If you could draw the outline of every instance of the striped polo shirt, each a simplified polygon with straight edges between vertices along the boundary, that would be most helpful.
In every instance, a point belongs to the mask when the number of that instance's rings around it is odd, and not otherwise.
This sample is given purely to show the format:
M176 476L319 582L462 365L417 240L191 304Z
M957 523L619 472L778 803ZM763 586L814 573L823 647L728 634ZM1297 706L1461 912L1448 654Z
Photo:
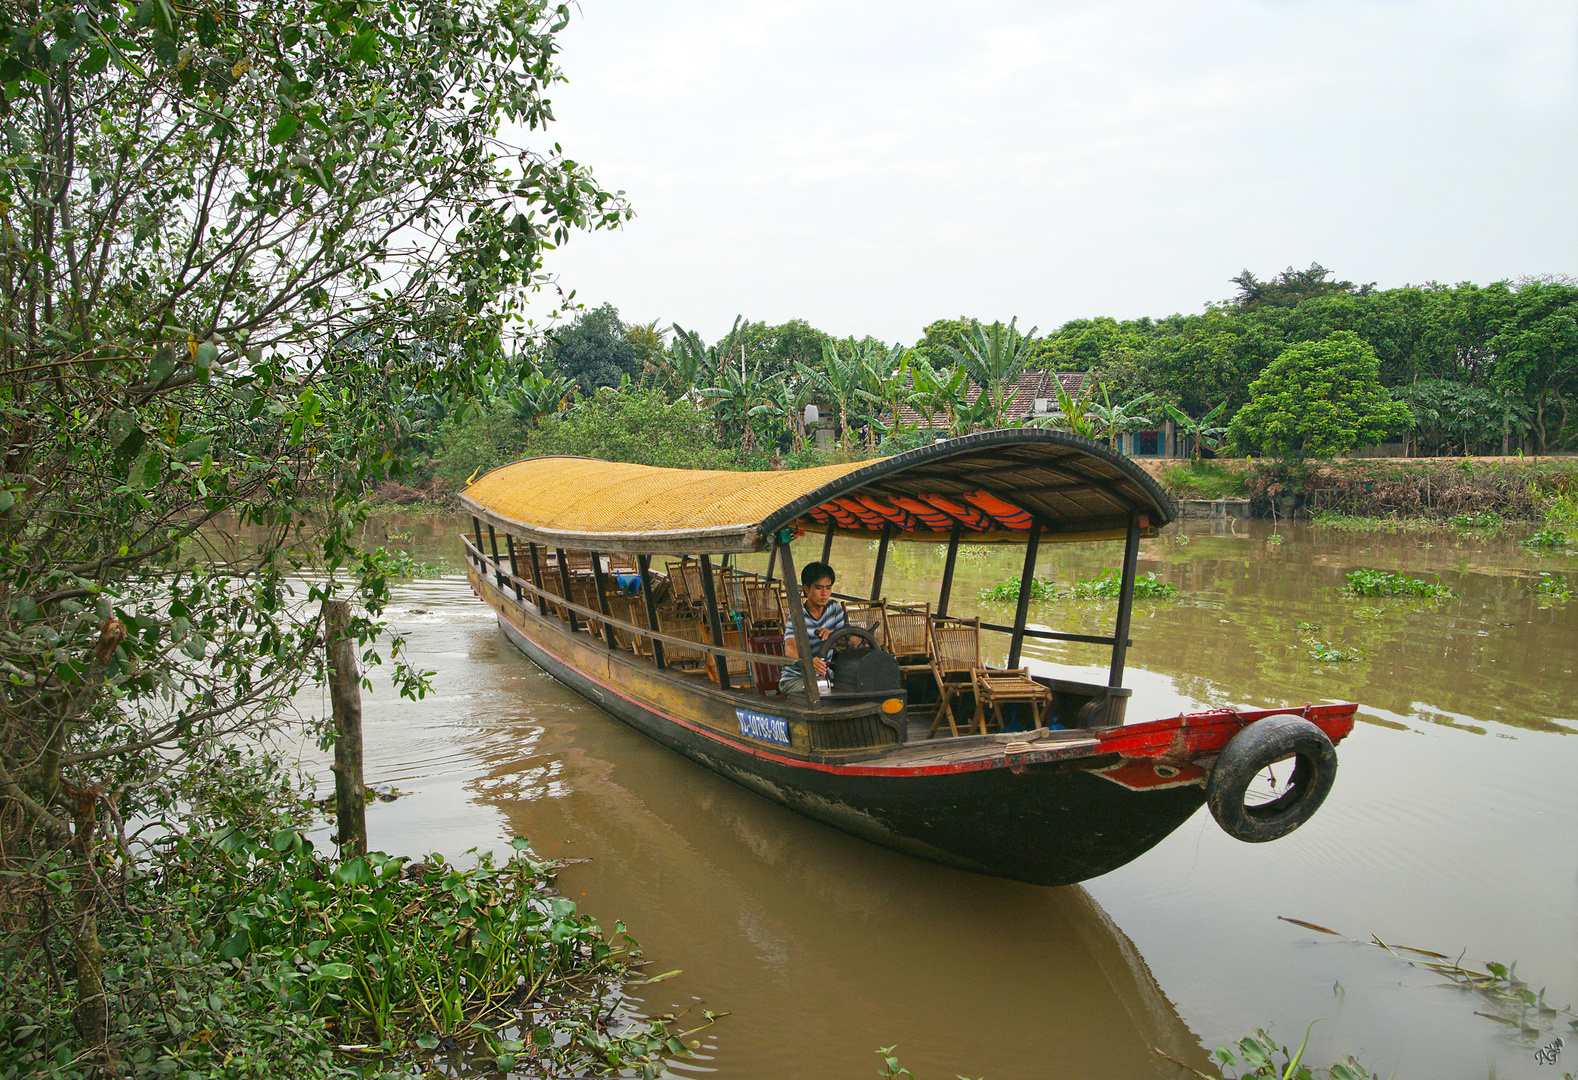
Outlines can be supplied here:
M807 631L811 640L813 656L824 657L825 642L818 637L818 630L827 629L830 633L847 625L847 615L838 600L830 600L819 618L813 618L808 608L802 605ZM783 667L780 676L781 680L803 676L798 665ZM785 635L785 643L795 640L795 634L791 623Z

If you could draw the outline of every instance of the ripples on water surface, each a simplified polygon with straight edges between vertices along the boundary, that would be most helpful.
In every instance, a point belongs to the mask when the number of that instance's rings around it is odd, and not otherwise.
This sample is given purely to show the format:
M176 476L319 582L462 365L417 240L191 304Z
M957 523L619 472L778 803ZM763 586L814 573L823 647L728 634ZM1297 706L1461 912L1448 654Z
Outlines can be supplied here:
M1358 699L1361 723L1340 748L1341 770L1332 797L1308 826L1276 843L1248 846L1227 838L1203 810L1148 855L1081 888L1047 889L955 872L870 846L769 804L648 741L556 683L511 649L459 575L400 587L391 617L436 688L423 702L401 702L383 682L366 700L367 779L412 793L368 810L373 846L400 853L461 852L523 834L546 856L591 859L564 872L560 887L608 925L622 918L659 969L686 973L646 991L649 1012L688 1007L698 998L731 1015L709 1032L705 1055L679 1071L737 1077L865 1076L876 1072L875 1047L894 1044L917 1077L1170 1077L1152 1045L1203 1068L1207 1049L1263 1026L1296 1047L1311 1018L1314 1061L1352 1052L1400 1077L1550 1077L1561 1073L1475 1015L1476 1002L1377 948L1327 938L1277 920L1278 914L1480 961L1508 961L1558 1005L1578 999L1578 761L1569 736L1578 724L1578 602L1540 609L1532 583L1540 569L1578 576L1578 560L1531 556L1509 541L1467 541L1440 534L1339 534L1284 524L1278 546L1262 522L1230 534L1194 525L1145 544L1140 568L1180 585L1179 601L1137 605L1128 679L1133 721L1211 705ZM1360 566L1439 576L1460 595L1436 606L1338 598L1345 572ZM933 599L943 560L933 547L896 545L885 578L893 598ZM1039 572L1067 583L1117 563L1118 545L1045 545ZM418 556L458 571L457 525L443 518L400 521ZM1035 605L1031 620L1058 629L1110 632L1111 605L1054 603ZM955 598L1019 572L1018 549L961 557ZM1025 654L1031 665L1093 671L1105 663L1099 649L1031 642ZM849 592L871 573L871 546L838 541L834 557ZM1321 665L1310 659L1304 636L1366 650L1362 663ZM982 609L992 620L1012 621L1009 608Z

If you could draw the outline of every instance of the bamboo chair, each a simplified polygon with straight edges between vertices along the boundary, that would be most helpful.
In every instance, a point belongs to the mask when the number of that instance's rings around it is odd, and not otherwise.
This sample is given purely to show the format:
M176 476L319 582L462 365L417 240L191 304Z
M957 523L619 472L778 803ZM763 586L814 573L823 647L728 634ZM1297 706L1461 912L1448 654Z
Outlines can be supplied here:
M1002 708L1004 704L1028 704L1031 709L1036 730L1042 728L1053 704L1053 695L1050 689L1034 681L1026 668L997 671L979 667L975 671L974 681L979 713L989 708L995 717L997 728L1001 730L1004 723Z
M641 599L627 596L616 596L609 599L610 614L613 619L626 622L643 627L649 627L644 603ZM650 639L615 626L614 630L615 640L621 647L639 656L651 656Z
M571 582L571 595L569 599L573 602L594 611L600 610L598 593L594 579L587 577L572 577ZM581 614L582 625L588 633L598 636L602 635L602 622L600 618Z
M757 581L748 583L745 587L747 613L754 630L759 636L776 631L782 634L786 624L786 608L783 593L776 583Z
M612 553L606 556L608 563L608 571L610 575L624 574L633 575L639 572L636 556L626 553Z
M888 607L883 614L888 641L887 648L899 663L901 672L925 672L933 667L933 643L931 627L930 603L918 606Z
M871 632L880 647L890 652L884 606L881 602L852 602L843 604L848 623Z
M739 688L754 681L748 662L730 657L724 657L730 677L731 687ZM737 628L726 628L723 632L723 644L725 648L741 651L745 651L746 647L743 636ZM710 679L715 683L719 682L717 666L719 659L715 654L707 653L704 666Z
M975 674L981 665L980 658L979 617L969 620L952 620L931 625L932 653L932 669L939 693L940 703L927 738L934 737L945 720L953 736L959 736L960 730L952 708L954 699L967 692L976 697L974 714L964 733L971 734L985 729L985 717L982 702L976 691Z
M706 641L706 635L700 620L690 613L675 613L659 612L659 631L668 635L699 643ZM665 642L665 657L670 666L700 668L704 664L708 654L702 649Z
M682 570L684 563L666 562L667 579L669 584L669 599L678 606L689 606L692 602L686 578Z

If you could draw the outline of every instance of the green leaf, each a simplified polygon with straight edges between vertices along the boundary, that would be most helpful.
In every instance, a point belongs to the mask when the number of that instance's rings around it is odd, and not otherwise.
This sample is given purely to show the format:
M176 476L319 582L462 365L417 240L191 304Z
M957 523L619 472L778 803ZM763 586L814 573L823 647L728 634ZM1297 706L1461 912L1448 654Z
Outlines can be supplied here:
M354 969L350 964L342 962L330 962L319 967L312 977L315 980L323 978L342 980L350 979L354 973Z
M280 145L292 137L297 129L299 121L299 117L293 113L283 112L269 134L268 139L270 145Z
M0 514L10 509L15 504L15 496L10 490L0 490Z
M332 877L337 883L353 886L365 885L372 880L372 873L365 859L358 857L343 862L334 870Z

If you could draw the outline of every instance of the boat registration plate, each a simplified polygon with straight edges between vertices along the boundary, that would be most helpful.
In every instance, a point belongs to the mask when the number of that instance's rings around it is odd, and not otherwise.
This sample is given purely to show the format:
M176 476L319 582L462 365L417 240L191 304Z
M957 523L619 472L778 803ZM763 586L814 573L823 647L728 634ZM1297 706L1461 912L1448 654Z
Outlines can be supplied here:
M740 708L736 708L740 734L747 737L786 746L791 744L787 718Z

